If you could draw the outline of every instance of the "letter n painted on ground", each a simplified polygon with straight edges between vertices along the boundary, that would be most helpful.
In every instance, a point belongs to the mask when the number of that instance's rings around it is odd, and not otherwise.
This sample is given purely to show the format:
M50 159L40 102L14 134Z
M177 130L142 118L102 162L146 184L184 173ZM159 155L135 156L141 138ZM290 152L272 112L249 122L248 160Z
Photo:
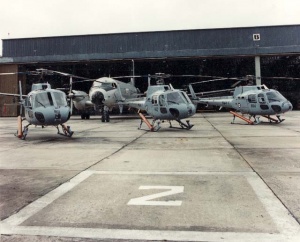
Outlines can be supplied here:
M157 201L151 201L151 200L168 196L181 193L184 191L184 186L140 186L139 189L142 190L150 190L154 189L159 190L169 190L163 192L157 193L150 195L145 196L131 199L127 204L130 205L137 205L144 206L142 205L149 206L181 206L182 202L182 201L177 200Z

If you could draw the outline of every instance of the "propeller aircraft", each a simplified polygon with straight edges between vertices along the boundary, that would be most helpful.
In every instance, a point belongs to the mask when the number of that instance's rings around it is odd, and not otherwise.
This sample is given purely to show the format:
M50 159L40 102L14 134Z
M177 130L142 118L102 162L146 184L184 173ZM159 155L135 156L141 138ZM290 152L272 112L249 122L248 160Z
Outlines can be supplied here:
M88 80L73 82L74 83L93 81L92 87L90 89L88 94L83 91L74 90L70 91L76 96L72 99L76 109L82 112L81 117L83 119L89 119L90 114L86 111L90 108L93 107L95 111L100 111L102 115L101 122L110 122L109 110L110 111L117 106L122 114L123 110L123 106L120 102L124 99L136 98L140 95L140 91L136 88L133 81L127 83L108 77L104 77L94 80Z
M71 113L70 108L67 104L66 94L60 90L52 89L49 83L41 83L33 84L30 92L26 95L22 94L21 82L19 82L20 94L0 93L0 95L19 97L20 101L19 104L23 106L25 111L25 117L22 117L22 106L21 109L20 114L18 117L18 128L16 136L24 141L28 133L28 128L30 125L34 125L43 127L48 126L56 126L58 133L66 136L71 137L74 133L68 125L64 124L69 120ZM25 119L29 123L22 128L22 124ZM63 128L61 133L59 127Z
M230 111L231 114L233 114L233 119L232 123L234 123L236 117L240 118L250 124L256 124L260 123L260 116L267 118L271 122L279 123L285 121L279 117L280 115L286 112L291 111L293 107L291 103L278 91L273 89L269 89L264 85L251 85L252 83L247 86L238 86L234 88L233 96L208 97L208 98L197 97L192 85L196 83L189 83L189 89L194 103L200 103L213 106L217 106L226 108L236 111ZM249 118L244 117L243 114L248 114ZM276 118L271 117L274 114ZM221 90L213 92L221 92ZM239 111L242 115L238 114ZM254 121L251 120L252 117ZM202 95L205 93L201 93Z

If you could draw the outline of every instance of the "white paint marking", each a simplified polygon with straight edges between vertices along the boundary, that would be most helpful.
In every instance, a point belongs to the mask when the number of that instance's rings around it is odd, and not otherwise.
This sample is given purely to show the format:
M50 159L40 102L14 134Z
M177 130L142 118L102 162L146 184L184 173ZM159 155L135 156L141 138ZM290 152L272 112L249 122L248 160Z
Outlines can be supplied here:
M127 203L128 205L153 206L181 206L182 202L178 200L174 201L170 200L166 201L148 201L150 200L181 193L184 191L184 186L140 186L139 189L142 190L146 190L155 189L164 190L166 189L170 191L167 191L154 194L136 198L132 199Z
M4 223L12 225L19 225L26 220L41 210L66 193L72 189L91 175L94 173L89 171L85 171L80 173L69 181L61 185L55 189L30 204L21 210L17 213L2 221L2 223Z

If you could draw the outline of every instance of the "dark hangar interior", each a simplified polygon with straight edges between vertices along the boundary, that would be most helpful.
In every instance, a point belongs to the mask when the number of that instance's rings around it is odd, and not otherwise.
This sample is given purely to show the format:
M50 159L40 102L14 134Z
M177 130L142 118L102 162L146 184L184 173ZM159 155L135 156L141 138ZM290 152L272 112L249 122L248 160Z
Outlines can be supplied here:
M175 75L197 75L208 76L204 78L195 77L177 77L166 79L166 83L171 82L175 88L184 88L190 82L208 80L214 77L242 78L248 75L257 76L257 62L259 65L262 84L266 84L270 88L276 88L288 99L292 102L294 109L300 109L300 25L288 25L286 26L275 26L189 30L125 33L85 35L79 36L67 36L32 38L10 39L3 39L3 55L0 59L0 72L23 72L32 71L41 68L74 74L92 79L107 76L145 75L159 73ZM2 92L18 93L18 80L24 80L24 87L28 93L32 83L39 81L40 76L26 75L0 76L0 88ZM43 77L44 81L48 81L54 88L61 87L69 82L68 77L47 75ZM8 106L3 110L3 104L11 101L9 97L0 97L0 116L16 116L16 106ZM214 82L201 85L200 89L204 91L224 89L233 83L229 81ZM136 86L142 91L147 90L147 77L136 78ZM73 87L87 92L91 86L89 82ZM130 81L126 77L123 81Z

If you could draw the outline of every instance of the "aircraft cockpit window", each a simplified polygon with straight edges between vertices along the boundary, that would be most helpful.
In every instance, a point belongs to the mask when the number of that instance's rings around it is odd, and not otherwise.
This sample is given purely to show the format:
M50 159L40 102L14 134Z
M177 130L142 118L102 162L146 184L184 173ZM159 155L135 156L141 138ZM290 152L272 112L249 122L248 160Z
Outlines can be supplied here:
M263 93L259 93L261 94L258 94L258 99L259 103L264 104L266 103L265 97Z
M53 102L52 98L51 93L47 92L43 92L39 93L35 96L34 105L36 108L39 107L44 107L53 106ZM47 94L49 93L50 95Z
M160 95L159 98L159 105L161 106L165 106L165 96L164 95Z
M95 85L94 83L93 88L98 88L102 89L106 91L109 91L114 89L118 87L117 86L116 83L107 82L103 82L99 83L100 82L95 82Z
M191 103L186 93L185 92L181 92L182 96L183 96L185 101L187 102L185 103Z
M30 97L26 97L25 100L25 107L30 107L31 109L32 105L32 96L28 96Z
M158 98L157 95L153 95L155 96L152 96L152 104L157 104L158 103L158 99L157 101Z
M257 103L256 95L255 94L251 94L249 95L248 96L248 102L251 103Z
M173 92L168 94L167 95L167 100L168 104L175 104L173 103L178 104L184 102L183 98L180 96L179 92Z
M286 100L279 92L275 91L271 91L266 93L267 95L268 100L271 104L271 102L275 102L286 101Z
M67 104L66 97L64 93L57 92L53 92L53 95L56 102L57 106L67 106Z

